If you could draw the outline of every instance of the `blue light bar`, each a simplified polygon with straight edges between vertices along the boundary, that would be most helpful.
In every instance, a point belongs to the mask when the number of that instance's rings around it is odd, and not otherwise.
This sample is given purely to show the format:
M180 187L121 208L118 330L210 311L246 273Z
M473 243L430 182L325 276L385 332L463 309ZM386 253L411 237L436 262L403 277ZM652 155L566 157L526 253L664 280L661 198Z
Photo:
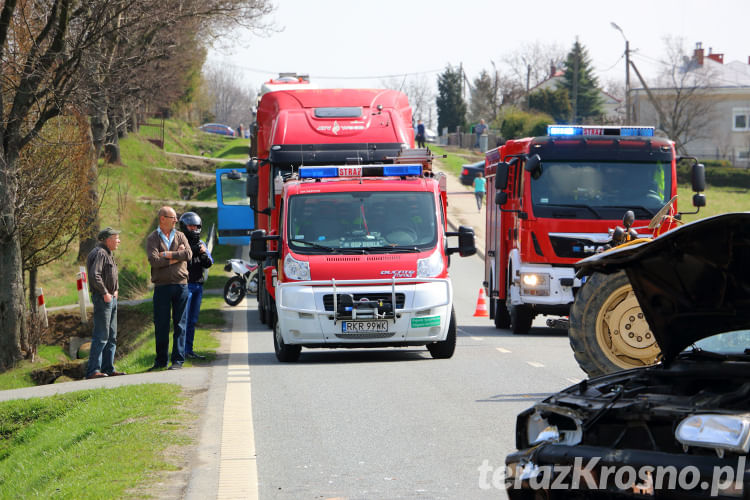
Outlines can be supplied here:
M620 134L622 136L634 136L653 137L655 132L653 127L622 127Z
M547 136L628 136L633 137L637 136L644 137L654 137L654 127L640 127L636 126L630 127L608 126L587 126L565 125L547 125Z
M383 165L383 176L422 176L422 165L416 164L409 164L407 165Z
M299 174L300 178L317 178L338 177L338 167L330 166L325 166L321 167L299 167Z

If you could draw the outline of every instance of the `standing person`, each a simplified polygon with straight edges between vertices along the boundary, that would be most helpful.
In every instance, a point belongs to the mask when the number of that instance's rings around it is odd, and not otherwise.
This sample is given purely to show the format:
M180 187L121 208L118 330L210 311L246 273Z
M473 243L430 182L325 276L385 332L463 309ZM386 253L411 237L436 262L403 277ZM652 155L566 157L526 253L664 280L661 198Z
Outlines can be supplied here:
M202 223L200 216L193 212L186 212L180 218L180 229L186 235L192 253L192 257L187 266L188 270L188 284L189 296L187 310L187 319L185 352L187 358L196 359L206 359L203 355L196 354L193 347L195 330L199 315L202 299L204 276L204 270L212 266L213 259L204 242L200 240L201 227Z
M483 200L486 192L486 180L483 176L482 173L478 173L473 182L474 190L478 211L480 212L483 204Z
M189 294L187 283L188 274L187 263L193 257L188 240L182 232L174 230L177 220L175 209L165 205L158 212L158 227L147 237L146 246L147 257L151 266L151 279L154 284L153 301L153 313L155 330L156 356L154 364L148 371L166 368L169 342L170 313L174 329L170 371L182 368L185 357L186 308Z
M92 302L94 307L92 340L86 374L86 379L92 379L126 374L116 370L113 363L116 349L117 323L118 271L113 255L120 243L119 235L120 231L107 227L98 233L99 244L88 254L86 264L90 282Z
M488 128L486 124L484 119L480 119L480 123L475 126L476 141L475 148L479 148L480 146L480 136L487 132Z
M418 120L417 129L417 134L416 138L418 146L416 147L420 148L424 148L425 146L425 127L421 120L422 119Z

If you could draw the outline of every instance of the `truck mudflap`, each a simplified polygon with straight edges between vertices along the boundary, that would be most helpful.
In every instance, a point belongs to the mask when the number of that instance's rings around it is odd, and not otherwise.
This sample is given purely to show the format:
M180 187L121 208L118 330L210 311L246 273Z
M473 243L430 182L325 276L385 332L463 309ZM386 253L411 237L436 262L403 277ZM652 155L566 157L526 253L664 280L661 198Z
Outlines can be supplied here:
M423 345L444 340L447 336L453 298L452 284L449 279L431 278L390 278L392 279L328 280L277 283L276 291L277 301L276 305L280 330L285 343L312 346L355 344Z

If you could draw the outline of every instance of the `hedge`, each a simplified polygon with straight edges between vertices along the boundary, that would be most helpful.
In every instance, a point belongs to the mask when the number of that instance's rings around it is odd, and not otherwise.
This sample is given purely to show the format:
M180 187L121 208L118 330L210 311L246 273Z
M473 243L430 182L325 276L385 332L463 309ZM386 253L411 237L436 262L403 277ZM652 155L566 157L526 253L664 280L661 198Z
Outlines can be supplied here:
M724 186L731 187L750 188L750 169L732 167L728 161L718 160L700 160L705 165L706 181L707 185L714 186ZM691 178L692 162L684 161L677 165L678 184L691 184Z

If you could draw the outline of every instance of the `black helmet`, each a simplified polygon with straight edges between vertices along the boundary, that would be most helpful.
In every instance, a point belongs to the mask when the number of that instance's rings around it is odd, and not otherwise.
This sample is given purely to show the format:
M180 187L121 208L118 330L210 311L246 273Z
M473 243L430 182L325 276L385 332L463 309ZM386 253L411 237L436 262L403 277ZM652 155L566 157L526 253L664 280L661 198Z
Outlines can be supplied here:
M201 219L199 215L194 212L186 212L179 218L180 225L180 229L187 237L189 242L194 244L198 242L200 238L201 228ZM198 226L196 230L190 231L187 226L192 225Z

